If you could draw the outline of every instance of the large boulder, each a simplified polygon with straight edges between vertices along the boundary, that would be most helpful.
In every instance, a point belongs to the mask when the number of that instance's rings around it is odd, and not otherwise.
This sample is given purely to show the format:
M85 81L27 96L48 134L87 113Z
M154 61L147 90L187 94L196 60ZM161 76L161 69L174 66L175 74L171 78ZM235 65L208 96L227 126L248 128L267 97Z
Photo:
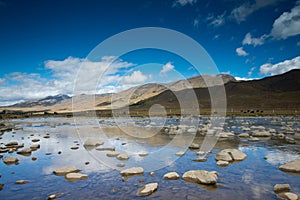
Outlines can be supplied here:
M30 148L27 148L23 149L17 152L17 154L25 155L29 156L27 155L31 155L32 149Z
M278 168L283 171L288 172L300 173L300 159L295 159L297 160L294 160L285 164L282 165Z
M141 167L131 167L133 168L129 168L122 171L119 173L123 176L127 176L136 175L140 175L144 173L144 169Z
M151 183L147 184L140 189L139 188L138 195L142 196L146 196L150 195L157 190L158 186L158 183Z
M215 172L210 172L203 170L192 170L184 173L182 177L183 179L183 180L194 183L209 185L213 185L217 183L217 173Z
M77 172L81 171L74 166L66 166L61 168L60 168L53 171L54 174L61 176L63 176L69 173Z

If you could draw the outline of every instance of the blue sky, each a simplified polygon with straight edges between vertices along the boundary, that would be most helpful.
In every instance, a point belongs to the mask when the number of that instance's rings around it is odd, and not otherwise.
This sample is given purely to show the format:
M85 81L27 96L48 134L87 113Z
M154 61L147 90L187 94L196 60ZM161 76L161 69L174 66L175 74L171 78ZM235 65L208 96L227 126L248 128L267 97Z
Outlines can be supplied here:
M280 0L253 0L249 1L237 0L218 0L214 1L206 0L130 0L124 1L98 0L42 0L0 0L0 105L6 105L26 99L32 99L62 93L72 94L73 82L78 69L83 62L86 66L90 62L85 59L88 55L99 43L116 34L131 29L143 27L162 27L178 31L192 38L202 45L214 61L220 73L228 73L235 77L245 79L259 78L284 72L294 68L300 68L300 1ZM132 53L117 59L113 73L105 77L102 84L98 88L98 93L118 91L139 84L156 81L161 82L175 80L182 76L186 77L197 75L189 62L175 55L165 52L146 50L142 52ZM102 57L98 63L97 68L101 67L106 61Z

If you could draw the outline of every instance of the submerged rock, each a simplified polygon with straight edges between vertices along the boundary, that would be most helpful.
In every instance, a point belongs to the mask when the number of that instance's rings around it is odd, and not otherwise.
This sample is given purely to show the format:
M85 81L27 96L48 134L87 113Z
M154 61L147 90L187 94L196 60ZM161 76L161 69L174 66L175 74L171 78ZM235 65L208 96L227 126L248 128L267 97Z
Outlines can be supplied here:
M179 173L174 172L170 172L166 174L162 177L165 179L168 180L176 180L180 178L181 177L177 174Z
M285 164L281 165L279 168L280 170L288 172L300 173L300 159L295 159L297 160L294 160Z
M60 168L53 171L54 174L61 176L68 174L69 173L77 172L81 171L74 166L66 166L61 168Z
M138 175L142 174L144 173L144 169L141 167L131 167L133 168L129 168L122 171L119 173L123 176Z
M183 180L194 183L209 185L213 185L217 183L217 173L215 172L210 172L203 170L190 170L192 171L185 172L182 177L183 179Z
M147 184L140 189L139 188L138 195L142 196L146 196L150 195L157 190L158 186L158 183L151 183Z

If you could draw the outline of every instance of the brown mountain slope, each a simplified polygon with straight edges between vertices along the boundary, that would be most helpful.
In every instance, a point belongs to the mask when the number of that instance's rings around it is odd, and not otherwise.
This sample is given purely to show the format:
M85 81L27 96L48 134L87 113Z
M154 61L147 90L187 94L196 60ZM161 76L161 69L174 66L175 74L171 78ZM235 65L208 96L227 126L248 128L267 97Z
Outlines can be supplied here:
M265 78L264 79L238 82L228 82L225 86L227 105L227 109L244 110L255 109L300 109L300 70L293 70L284 74ZM210 109L211 105L211 102L208 88L196 88L173 92L168 90L152 98L142 101L137 104L131 106L132 111L141 109L146 110L155 104L159 104L163 106L168 110L179 110L180 108L177 98L186 100L184 101L190 101L184 97L188 97L190 93L194 92L197 96L200 109ZM219 86L215 86L211 88L216 92L220 92L222 88ZM190 105L191 110L195 109L195 105Z

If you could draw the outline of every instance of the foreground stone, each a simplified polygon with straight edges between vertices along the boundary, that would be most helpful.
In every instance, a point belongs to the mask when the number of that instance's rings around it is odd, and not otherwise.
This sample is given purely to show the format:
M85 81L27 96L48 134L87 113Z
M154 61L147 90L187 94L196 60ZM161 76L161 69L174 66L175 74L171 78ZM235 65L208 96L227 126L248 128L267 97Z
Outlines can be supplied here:
M217 154L216 154L215 158L218 162L219 160L224 161L228 161L226 162L235 161L241 161L247 158L247 155L242 152L242 151L235 149L225 149L223 150Z
M170 172L166 174L162 177L165 179L168 180L176 180L180 178L181 177L177 174L179 173L174 172Z
M34 151L40 148L40 144L34 144L30 146L30 150L31 149Z
M124 176L139 175L144 173L144 169L141 167L131 167L133 168L129 168L121 171L120 173L123 177Z
M49 198L46 199L50 200L55 199L57 197L61 196L61 194L53 194L47 197Z
M10 142L5 144L6 147L14 146L17 146L18 144L18 142L14 141Z
M300 159L296 159L296 160L289 162L280 166L279 169L283 171L288 172L300 173Z
M115 147L111 146L113 147L99 147L95 149L98 151L115 151Z
M275 193L288 192L290 191L290 185L288 184L276 184L274 187L274 191Z
M84 146L93 146L94 147L99 146L104 144L105 143L101 140L93 139L88 139L84 142Z
M298 200L299 198L300 197L296 194L289 192L285 192L287 193L280 194L280 197L284 198L286 200Z
M17 164L18 162L18 158L12 157L6 157L3 161L4 163L8 165L13 164Z
M66 166L61 168L60 168L53 171L54 174L61 176L63 176L69 173L77 172L81 171L74 166Z
M148 184L147 184L141 188L138 192L138 195L142 196L146 196L150 195L157 190L158 186L158 183L150 183Z
M88 179L88 175L79 173L69 173L65 175L65 178L69 181L73 182L75 181L84 180Z
M203 170L190 170L192 171L185 172L182 177L183 179L183 180L194 183L209 185L213 185L217 183L217 172L210 172Z

